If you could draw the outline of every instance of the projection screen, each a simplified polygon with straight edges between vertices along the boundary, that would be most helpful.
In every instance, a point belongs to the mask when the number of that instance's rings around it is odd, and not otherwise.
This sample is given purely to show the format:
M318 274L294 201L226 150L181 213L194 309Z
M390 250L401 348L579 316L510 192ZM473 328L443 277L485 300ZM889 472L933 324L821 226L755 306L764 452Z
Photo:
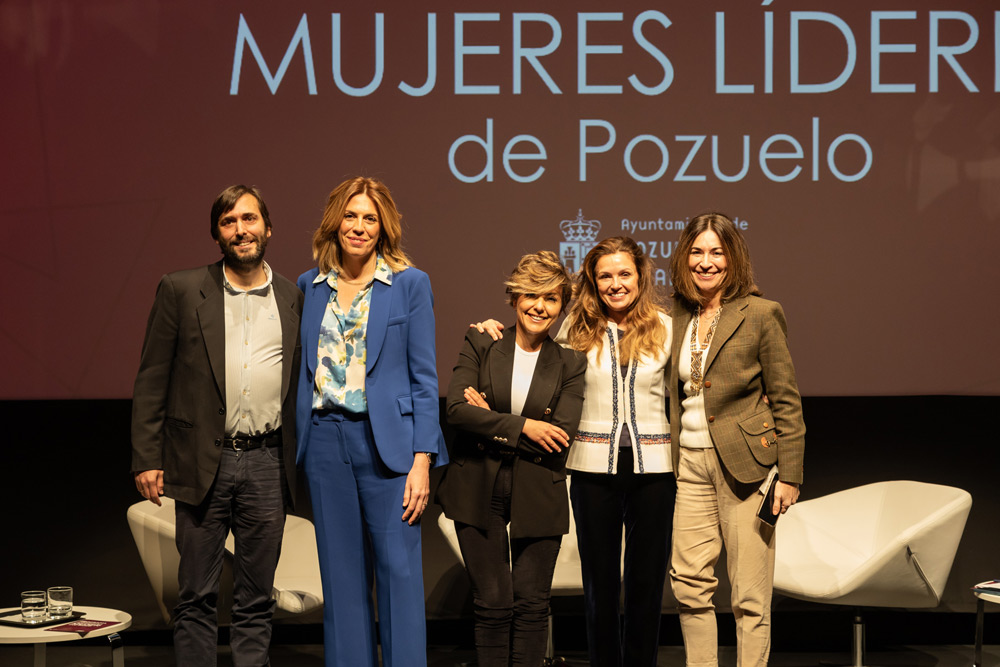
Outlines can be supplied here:
M161 274L218 260L208 227L211 201L233 182L260 186L275 224L267 258L273 269L292 279L312 266L310 240L332 186L353 175L372 175L387 182L404 216L404 246L416 265L430 274L434 290L441 392L445 390L467 324L488 317L513 321L501 284L522 253L551 248L573 269L596 239L623 234L634 237L654 260L665 299L669 259L684 223L701 212L722 211L738 220L750 244L759 286L785 308L801 390L805 395L1000 394L1000 363L991 343L996 338L1000 191L1000 15L994 3L976 0L825 3L810 1L607 2L255 2L6 0L0 6L2 220L0 313L0 399L130 397L148 310Z

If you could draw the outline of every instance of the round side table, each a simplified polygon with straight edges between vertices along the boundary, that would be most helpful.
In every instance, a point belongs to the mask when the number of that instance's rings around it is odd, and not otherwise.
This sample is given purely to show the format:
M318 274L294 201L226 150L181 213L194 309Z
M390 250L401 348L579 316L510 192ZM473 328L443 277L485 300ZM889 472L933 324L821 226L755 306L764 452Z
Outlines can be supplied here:
M126 612L109 608L78 606L74 606L74 611L84 612L83 620L117 621L112 625L90 631L82 636L76 632L47 631L47 628L55 627L59 624L35 628L27 628L4 625L0 625L0 644L34 644L34 667L46 667L46 644L56 642L63 642L95 637L108 636L111 647L113 667L123 667L124 663L123 643L118 632L128 628L132 622L132 616ZM18 608L0 609L0 614L12 611Z
M977 599L976 625L975 638L974 667L982 667L982 651L983 637L984 615L984 603L988 602L996 604L1000 604L1000 592L997 593L972 589Z

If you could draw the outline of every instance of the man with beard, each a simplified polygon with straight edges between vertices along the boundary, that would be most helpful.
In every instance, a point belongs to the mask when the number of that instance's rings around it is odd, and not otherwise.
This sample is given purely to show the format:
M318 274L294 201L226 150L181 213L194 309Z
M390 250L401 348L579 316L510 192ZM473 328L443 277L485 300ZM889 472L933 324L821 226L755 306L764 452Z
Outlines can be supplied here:
M209 266L168 274L161 279L149 318L134 393L132 423L132 470L139 493L158 506L162 495L175 499L176 541L180 555L178 604L174 611L176 663L180 667L216 665L218 591L225 541L231 529L235 539L234 594L230 643L235 667L267 666L274 604L271 595L285 518L295 493L295 390L300 357L299 324L303 296L294 284L272 271L262 259L272 230L267 208L257 189L237 184L220 193L211 209L211 233L224 258Z

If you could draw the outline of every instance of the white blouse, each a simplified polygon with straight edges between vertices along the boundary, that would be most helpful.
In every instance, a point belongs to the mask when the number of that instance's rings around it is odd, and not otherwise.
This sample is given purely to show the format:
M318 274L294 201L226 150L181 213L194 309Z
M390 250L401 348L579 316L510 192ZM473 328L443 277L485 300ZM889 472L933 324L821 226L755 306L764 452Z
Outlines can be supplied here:
M714 447L709 430L705 408L704 395L703 391L693 396L693 387L691 381L692 355L689 343L682 343L680 347L681 351L678 363L678 375L683 384L685 395L681 404L681 415L680 446L691 449L706 449ZM685 332L685 341L690 341L694 324L697 318L692 317L690 322ZM709 346L702 349L702 365L708 354Z

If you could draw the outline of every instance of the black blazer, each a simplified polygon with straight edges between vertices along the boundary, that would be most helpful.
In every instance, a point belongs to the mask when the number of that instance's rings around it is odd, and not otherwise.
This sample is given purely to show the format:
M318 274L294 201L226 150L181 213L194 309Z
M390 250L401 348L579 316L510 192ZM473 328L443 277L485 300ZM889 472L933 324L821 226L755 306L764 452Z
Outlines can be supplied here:
M450 383L447 399L447 421L460 431L452 450L452 462L445 470L435 498L450 519L485 529L494 483L501 464L500 451L514 452L510 531L511 537L542 537L567 533L569 525L565 464L567 452L550 453L520 433L527 418L550 422L564 429L573 442L581 414L587 358L581 353L561 347L549 338L543 343L521 416L510 414L510 404L515 342L514 327L509 327L510 334L497 342L473 329L468 332ZM492 409L488 410L467 404L463 392L469 385L481 392Z
M149 318L133 395L132 426L132 472L163 469L165 495L188 504L200 504L215 479L219 464L226 423L224 294L221 261L209 266L167 274L160 282ZM282 379L281 383L283 459L290 503L295 496L295 404L298 368L300 364L299 326L303 297L295 284L272 272L272 286L281 321L282 341Z

